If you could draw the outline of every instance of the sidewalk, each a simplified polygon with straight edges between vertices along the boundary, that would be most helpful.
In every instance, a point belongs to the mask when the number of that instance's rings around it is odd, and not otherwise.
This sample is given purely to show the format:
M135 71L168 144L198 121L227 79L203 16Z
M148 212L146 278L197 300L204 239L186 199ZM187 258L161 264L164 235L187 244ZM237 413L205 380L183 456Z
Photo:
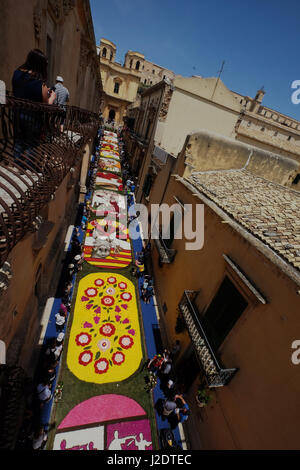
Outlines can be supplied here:
M145 304L141 299L140 301L146 344L146 348L148 359L159 353L164 349L160 333L160 328L156 303L156 299L154 294L149 304ZM176 429L172 431L177 442L184 450L186 449L185 440L182 425L180 424ZM162 429L170 428L167 420L162 418L158 413L155 406L156 426L157 424L158 436ZM137 253L142 251L143 245L141 236L137 239L133 239L137 237L131 237L135 259L137 259ZM158 378L158 383L153 392L153 397L154 405L160 400L165 398L160 386L160 382ZM139 288L139 294L141 291L141 287L143 283L143 278L139 278L138 282ZM134 229L137 232L141 233L140 228L135 224ZM129 226L129 232L131 227Z

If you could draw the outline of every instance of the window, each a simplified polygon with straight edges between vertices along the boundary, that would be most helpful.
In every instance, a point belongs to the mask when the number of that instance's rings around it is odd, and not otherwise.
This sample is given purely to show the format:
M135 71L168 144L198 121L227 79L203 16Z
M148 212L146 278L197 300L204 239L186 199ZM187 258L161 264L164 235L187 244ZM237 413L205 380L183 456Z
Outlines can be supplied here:
M108 50L104 47L102 51L102 57L106 58L107 51Z
M153 74L155 74L155 70L153 68L152 73Z
M147 83L147 79L145 79L144 82L145 85Z
M143 187L143 192L145 197L148 197L150 193L152 184L152 175L148 174L145 179Z
M41 299L42 293L42 265L40 264L37 271L36 276L36 280L35 284L34 291L35 296L39 299Z
M148 138L148 134L151 126L151 120L149 120L148 123L146 131L145 138L146 140Z
M115 82L114 89L114 93L118 94L119 92L120 84L117 82Z
M294 179L292 183L293 184L298 184L298 183L300 180L300 173L298 173Z
M139 70L140 64L139 60L138 62L137 60L135 69L138 70Z
M110 61L112 61L113 57L113 53L111 51L110 57Z
M214 349L217 350L221 345L241 315L248 305L248 303L230 279L226 275L217 293L205 313L202 320L205 331Z
M150 81L150 85L152 85L152 81Z
M131 58L130 63L130 68L132 68L133 60Z
M265 130L264 126L263 128L262 126L261 131L264 132Z
M287 140L290 141L291 140L291 136L288 136Z
M167 78L166 77L166 75L163 75L163 79Z

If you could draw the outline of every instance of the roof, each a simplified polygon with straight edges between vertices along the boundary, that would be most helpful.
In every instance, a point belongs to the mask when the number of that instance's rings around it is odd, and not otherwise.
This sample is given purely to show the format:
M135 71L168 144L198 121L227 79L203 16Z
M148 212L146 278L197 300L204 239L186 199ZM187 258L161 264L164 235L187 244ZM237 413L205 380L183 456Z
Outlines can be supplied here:
M262 241L296 269L300 270L300 193L252 174L244 169L236 170L223 170L192 173L187 179L197 189L256 237Z

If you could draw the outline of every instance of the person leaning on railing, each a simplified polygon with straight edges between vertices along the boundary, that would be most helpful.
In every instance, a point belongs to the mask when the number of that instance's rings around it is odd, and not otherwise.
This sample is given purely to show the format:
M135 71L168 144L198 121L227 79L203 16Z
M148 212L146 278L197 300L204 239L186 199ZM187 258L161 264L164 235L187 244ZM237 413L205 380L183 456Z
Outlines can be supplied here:
M12 79L12 88L14 97L24 100L28 100L36 103L53 104L55 100L56 96L55 92L47 87L47 74L48 62L46 56L38 48L30 51L24 64L17 68L14 73ZM27 110L25 105L14 112L14 132L15 136L14 155L15 162L22 166L23 159L22 154L31 157L31 149L35 144L39 142L41 134L41 122L37 112Z

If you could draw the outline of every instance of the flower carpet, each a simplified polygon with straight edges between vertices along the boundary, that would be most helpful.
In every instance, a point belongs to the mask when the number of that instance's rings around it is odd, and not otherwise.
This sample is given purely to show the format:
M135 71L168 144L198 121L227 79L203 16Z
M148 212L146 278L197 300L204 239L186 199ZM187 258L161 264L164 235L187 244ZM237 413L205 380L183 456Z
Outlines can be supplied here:
M119 160L119 153L114 150L107 147L105 149L101 150L100 155L101 157L115 159L115 160Z
M152 450L152 444L150 424L145 412L141 406L133 399L120 395L110 394L94 397L81 403L71 410L59 426L55 439L54 446L54 450Z
M116 160L112 158L106 158L102 157L99 161L99 169L102 171L107 171L115 173L120 173L121 169L121 167L120 163Z
M123 182L121 177L113 173L106 173L102 171L98 171L96 177L96 183L95 181L96 186L100 186L103 189L111 189L117 191L123 191Z
M144 358L143 352L145 347L143 333L140 325L138 301L135 281L129 271L133 258L130 236L127 227L127 201L123 192L123 182L120 175L121 167L119 162L118 141L115 134L104 131L98 159L98 169L93 191L87 198L89 213L84 242L83 255L85 262L74 291L72 311L72 322L68 328L68 342L63 360L63 376L64 390L62 399L57 402L55 412L58 425L51 444L54 450L151 450L157 439L154 430L154 412L149 395L145 394L143 374L138 373Z
M122 268L128 266L132 261L131 247L130 243L128 230L126 226L114 220L109 220L105 219L96 219L88 223L84 245L84 258L88 263L98 267L109 269Z
M95 214L97 216L106 216L110 214L116 214L122 215L127 217L126 204L126 200L124 196L116 194L114 192L106 190L95 190L93 195L91 209Z
M101 273L88 275L81 280L78 288L73 322L71 330L68 349L67 362L69 369L81 380L97 383L105 383L124 380L132 375L140 365L142 358L141 338L136 298L134 285L125 277L118 274Z

